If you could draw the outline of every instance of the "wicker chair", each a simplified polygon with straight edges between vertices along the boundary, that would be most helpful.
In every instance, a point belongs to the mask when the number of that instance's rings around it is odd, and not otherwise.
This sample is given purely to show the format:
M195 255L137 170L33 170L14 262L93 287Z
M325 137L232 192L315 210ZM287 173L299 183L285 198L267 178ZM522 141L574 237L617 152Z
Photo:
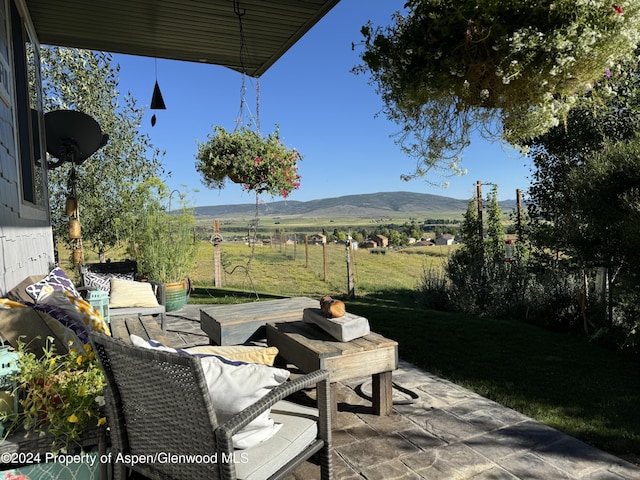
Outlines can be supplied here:
M332 479L332 462L330 396L327 372L320 370L288 382L272 390L268 395L222 424L218 424L201 365L198 357L136 347L92 331L91 341L106 378L105 398L115 479L124 479L127 467L151 479L175 480L202 479L282 479L314 454L318 454L322 480ZM246 450L234 450L231 437L270 406L272 418L283 426L274 437ZM318 409L293 404L283 399L295 392L316 385Z

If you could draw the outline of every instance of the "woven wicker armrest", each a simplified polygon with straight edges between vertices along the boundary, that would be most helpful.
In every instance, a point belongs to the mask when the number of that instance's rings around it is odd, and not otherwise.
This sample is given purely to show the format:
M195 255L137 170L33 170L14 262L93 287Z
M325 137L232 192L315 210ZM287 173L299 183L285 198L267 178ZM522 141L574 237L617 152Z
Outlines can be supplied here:
M217 428L216 435L220 452L233 452L232 436L243 428L265 411L279 401L300 390L316 385L318 389L317 397L320 428L326 430L331 423L330 400L330 395L328 383L329 377L329 372L325 370L317 370L274 388L271 392L257 402L238 413Z

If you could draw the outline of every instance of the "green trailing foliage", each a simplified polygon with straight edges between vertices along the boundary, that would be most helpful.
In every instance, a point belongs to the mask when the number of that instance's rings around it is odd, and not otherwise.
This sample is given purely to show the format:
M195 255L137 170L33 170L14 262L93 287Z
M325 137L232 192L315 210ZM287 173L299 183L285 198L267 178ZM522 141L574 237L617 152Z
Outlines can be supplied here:
M543 134L551 128L564 122L569 111L576 106L596 104L615 92L604 87L595 101L591 93L594 86L624 73L628 61L634 60L634 51L639 42L640 4L629 0L614 4L606 0L557 0L553 2L479 0L408 0L403 11L394 14L391 25L383 27L370 24L363 26L364 49L360 56L364 63L354 69L357 73L368 73L384 103L384 115L402 127L396 138L401 150L416 159L416 170L404 178L422 177L432 170L455 174L462 173L459 155L469 145L473 131L517 145Z

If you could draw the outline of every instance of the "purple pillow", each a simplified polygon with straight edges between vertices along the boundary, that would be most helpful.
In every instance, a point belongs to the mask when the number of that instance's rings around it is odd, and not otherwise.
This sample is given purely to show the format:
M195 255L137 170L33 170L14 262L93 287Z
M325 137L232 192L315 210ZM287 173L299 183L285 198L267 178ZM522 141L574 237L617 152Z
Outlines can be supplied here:
M66 327L72 330L83 343L89 343L89 335L86 326L81 322L79 322L60 308L56 306L45 303L39 303L37 304L26 304L35 310L42 312L48 315L59 322Z
M48 274L45 278L38 282L30 285L25 288L26 292L37 302L42 300L54 291L61 291L65 290L77 297L81 297L79 293L76 289L73 283L67 276L65 272L61 268L57 267Z
M134 277L133 273L101 273L87 272L83 274L83 282L85 286L105 291L109 294L111 286L110 283L111 278L116 278L133 281Z

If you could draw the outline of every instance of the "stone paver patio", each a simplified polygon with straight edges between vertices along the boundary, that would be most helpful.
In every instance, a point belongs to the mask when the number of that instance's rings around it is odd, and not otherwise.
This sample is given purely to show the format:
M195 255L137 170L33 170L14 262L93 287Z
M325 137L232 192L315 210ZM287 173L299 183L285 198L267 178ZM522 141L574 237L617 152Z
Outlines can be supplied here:
M553 480L640 480L640 467L591 446L443 379L401 360L398 370L393 373L393 381L400 389L394 389L394 411L391 416L380 417L373 414L368 395L370 388L369 380L365 378L340 383L338 389L338 415L336 427L333 431L335 479L340 480L362 479L375 480L453 479L496 480L536 479ZM199 328L199 305L189 305L168 315L168 335L177 345L207 344L207 337ZM286 480L307 480L320 478L319 466L306 462ZM299 400L313 402L313 392L309 391ZM406 391L416 394L418 398L412 398Z

